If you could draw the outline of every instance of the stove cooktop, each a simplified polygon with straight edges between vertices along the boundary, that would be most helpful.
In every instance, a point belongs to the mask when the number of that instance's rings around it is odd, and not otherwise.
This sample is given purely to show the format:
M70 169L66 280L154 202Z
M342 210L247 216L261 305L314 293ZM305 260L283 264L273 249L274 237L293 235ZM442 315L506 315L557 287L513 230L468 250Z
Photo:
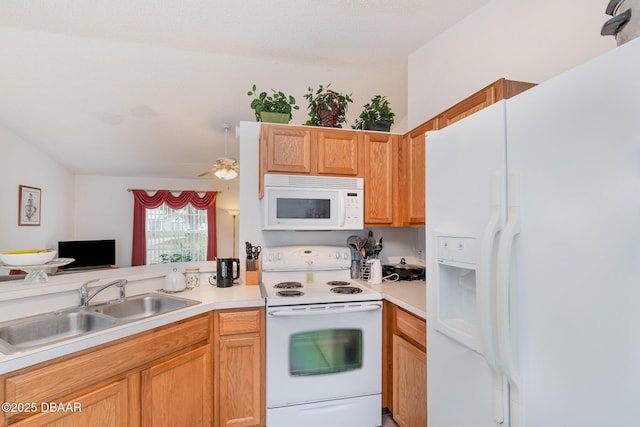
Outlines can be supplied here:
M359 301L380 300L382 295L356 282L348 280L327 280L315 278L313 282L309 283L301 280L297 281L292 280L274 281L264 281L261 286L266 298L268 306L345 302L354 301Z
M292 246L266 247L263 253L261 289L267 301L267 306L296 305L324 303L336 303L354 301L373 301L382 299L380 294L350 279L350 251L349 247L314 245L310 246Z

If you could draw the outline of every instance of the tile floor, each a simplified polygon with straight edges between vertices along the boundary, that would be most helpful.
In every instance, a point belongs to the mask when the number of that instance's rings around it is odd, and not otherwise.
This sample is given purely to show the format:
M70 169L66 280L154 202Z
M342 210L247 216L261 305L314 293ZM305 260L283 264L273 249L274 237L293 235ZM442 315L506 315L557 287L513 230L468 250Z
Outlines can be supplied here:
M384 415L383 413L382 420L383 422L382 427L398 427L398 426L393 419L390 413L385 413Z

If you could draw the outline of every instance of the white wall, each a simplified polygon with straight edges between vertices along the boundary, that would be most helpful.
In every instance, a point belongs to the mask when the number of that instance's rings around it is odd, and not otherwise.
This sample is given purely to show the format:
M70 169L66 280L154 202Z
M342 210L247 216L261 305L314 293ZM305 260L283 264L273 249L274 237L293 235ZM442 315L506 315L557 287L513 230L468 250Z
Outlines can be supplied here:
M74 176L66 169L4 126L0 125L0 251L30 248L57 248L57 241L73 237ZM41 226L18 226L18 218L19 184L40 188L42 192L41 207ZM4 270L0 269L0 275Z
M74 235L76 240L97 239L116 239L117 266L131 266L131 245L133 222L133 195L127 189L221 191L217 199L218 237L218 253L222 256L230 256L232 251L232 218L225 209L238 209L237 200L238 180L224 181L217 179L203 179L199 180L152 178L84 176L78 175L76 179L76 197Z
M600 36L601 26L609 17L604 13L607 0L494 0L410 55L408 65L409 128L415 127L485 86L500 78L539 83L582 63L616 46L614 38Z
M133 213L133 197L127 188L212 191L221 191L217 200L218 236L218 251L221 256L232 256L232 218L226 209L239 209L238 195L238 180L228 182L216 179L180 179L109 177L74 175L38 149L6 128L0 127L0 229L0 251L28 248L57 248L57 242L61 240L116 239L117 265L130 266ZM18 226L18 188L20 184L41 188L42 192L41 226ZM0 269L0 274L7 274L6 270Z

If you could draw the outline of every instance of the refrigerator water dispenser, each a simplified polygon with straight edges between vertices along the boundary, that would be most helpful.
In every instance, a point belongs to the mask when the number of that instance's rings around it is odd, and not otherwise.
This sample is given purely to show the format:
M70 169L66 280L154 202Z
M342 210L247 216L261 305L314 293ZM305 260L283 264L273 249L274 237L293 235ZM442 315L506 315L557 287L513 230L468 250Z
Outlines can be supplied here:
M475 351L479 351L480 343L478 335L478 324L476 308L476 266L478 254L475 237L464 237L438 236L436 240L437 244L436 254L438 267L437 276L437 285L436 322L434 326L436 330L470 348Z

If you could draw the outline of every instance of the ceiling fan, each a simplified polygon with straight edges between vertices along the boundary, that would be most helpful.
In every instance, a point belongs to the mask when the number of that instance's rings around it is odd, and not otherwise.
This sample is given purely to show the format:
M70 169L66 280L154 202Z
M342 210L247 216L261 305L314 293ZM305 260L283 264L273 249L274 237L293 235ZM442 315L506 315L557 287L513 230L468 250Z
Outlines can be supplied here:
M217 159L211 170L197 175L201 177L212 173L220 179L229 180L236 178L239 173L239 165L236 159L228 156L228 131L230 127L229 123L224 123L225 135L225 151L224 156Z

